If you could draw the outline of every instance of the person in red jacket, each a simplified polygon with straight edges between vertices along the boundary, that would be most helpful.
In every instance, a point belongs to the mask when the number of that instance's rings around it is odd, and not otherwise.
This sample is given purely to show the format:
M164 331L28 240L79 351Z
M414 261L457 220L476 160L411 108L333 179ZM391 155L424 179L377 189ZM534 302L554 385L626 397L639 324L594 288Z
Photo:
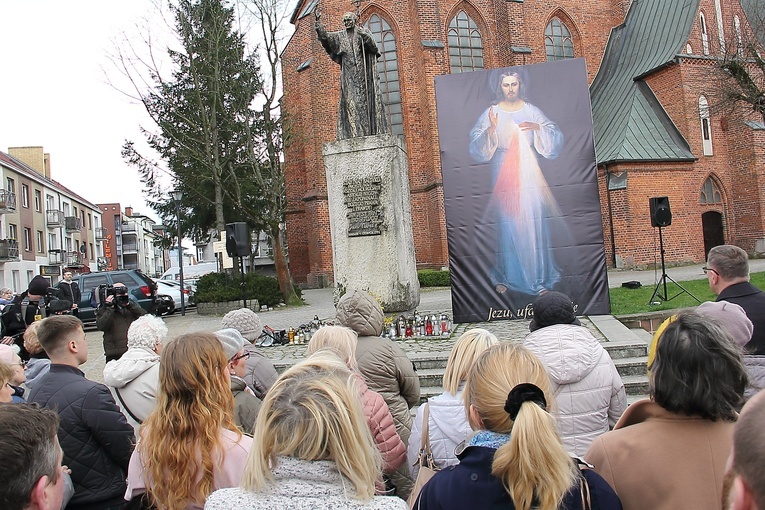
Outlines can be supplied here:
M406 448L397 432L391 413L383 397L378 393L369 389L363 378L357 371L355 354L357 339L357 334L351 329L340 326L326 326L319 329L312 337L308 345L307 354L311 355L323 350L331 351L335 354L353 371L360 391L365 417L377 447L383 458L383 473L390 473L403 464L406 458Z

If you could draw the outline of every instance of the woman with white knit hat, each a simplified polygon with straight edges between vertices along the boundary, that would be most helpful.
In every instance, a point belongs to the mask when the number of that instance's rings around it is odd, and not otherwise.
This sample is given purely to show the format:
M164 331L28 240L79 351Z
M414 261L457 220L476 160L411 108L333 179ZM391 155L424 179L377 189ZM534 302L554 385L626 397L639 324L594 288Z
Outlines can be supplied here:
M262 354L253 343L262 334L262 325L256 313L246 307L226 313L221 322L221 329L232 328L238 330L248 342L243 349L250 355L246 362L246 369L243 378L255 393L258 398L263 399L266 393L276 381L278 375L271 360Z

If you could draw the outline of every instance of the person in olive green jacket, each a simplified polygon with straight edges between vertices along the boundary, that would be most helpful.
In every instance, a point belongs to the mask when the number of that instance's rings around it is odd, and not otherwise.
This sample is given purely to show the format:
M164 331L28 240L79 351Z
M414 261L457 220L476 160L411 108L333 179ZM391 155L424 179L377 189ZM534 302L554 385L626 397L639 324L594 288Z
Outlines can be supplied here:
M133 321L147 312L136 303L129 299L129 295L125 294L120 296L110 295L106 297L99 307L96 313L96 321L97 329L103 332L103 345L107 363L120 358L127 350L127 332ZM126 287L121 283L115 283L113 288Z

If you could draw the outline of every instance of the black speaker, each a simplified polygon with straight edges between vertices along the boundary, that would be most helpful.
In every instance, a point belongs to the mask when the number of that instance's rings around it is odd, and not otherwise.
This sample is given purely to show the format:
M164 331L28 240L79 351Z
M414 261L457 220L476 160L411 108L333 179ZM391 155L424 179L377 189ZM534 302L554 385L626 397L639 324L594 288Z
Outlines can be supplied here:
M249 231L246 222L235 222L226 224L226 251L230 257L240 257L249 256L251 253L251 247Z
M649 205L652 227L665 227L671 225L672 217L669 200L667 196L661 197L651 197L649 200Z

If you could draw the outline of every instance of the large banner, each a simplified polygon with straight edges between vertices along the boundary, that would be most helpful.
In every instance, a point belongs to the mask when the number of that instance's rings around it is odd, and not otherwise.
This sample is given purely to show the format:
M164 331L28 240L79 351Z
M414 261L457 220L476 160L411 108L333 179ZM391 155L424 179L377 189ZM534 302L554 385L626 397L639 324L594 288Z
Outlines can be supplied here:
M577 315L610 313L610 308L593 137L591 107L584 59L570 60L436 77L435 84L452 288L454 322L474 322L531 317L531 304L539 294L552 290L563 292L573 299Z

